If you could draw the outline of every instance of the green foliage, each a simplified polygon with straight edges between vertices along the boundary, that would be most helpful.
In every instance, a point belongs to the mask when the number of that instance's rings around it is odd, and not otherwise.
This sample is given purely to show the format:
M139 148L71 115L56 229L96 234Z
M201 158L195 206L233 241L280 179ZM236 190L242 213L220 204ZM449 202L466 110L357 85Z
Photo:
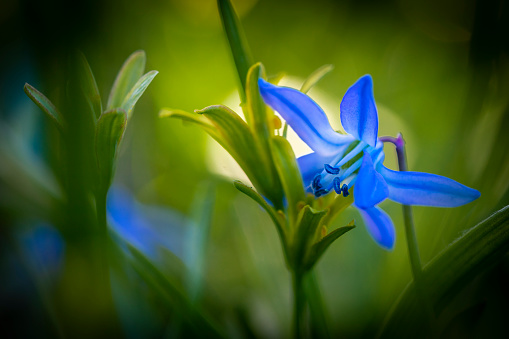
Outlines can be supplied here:
M24 90L27 96L49 117L51 121L53 121L60 131L62 131L64 126L62 115L50 100L40 92L32 86L30 84L26 83L24 87Z
M316 70L309 76L306 79L302 85L300 91L304 93L306 93L314 86L327 74L333 70L334 66L329 64L330 65L325 65L321 67Z
M129 56L122 66L115 80L110 92L106 109L110 110L117 107L122 107L122 104L128 93L131 90L142 75L145 68L146 60L146 55L144 51L140 50L135 52Z
M114 172L116 153L117 148L123 136L126 127L127 119L126 113L122 109L118 108L106 112L101 115L97 123L95 134L95 141L97 161L100 176L103 180L102 187L109 187Z
M92 113L93 121L95 121L99 118L102 113L102 106L101 99L98 88L97 84L92 71L85 57L81 52L77 52L75 57L73 66L80 78L79 81L80 86L90 110Z
M246 80L248 71L253 63L245 36L236 14L229 0L218 0L218 6L224 30L227 36L236 67L240 83L239 93L241 98L241 101L244 102L246 97L244 91L246 88Z
M427 300L431 304L436 316L439 316L442 311L457 294L480 273L505 256L509 248L509 206L507 206L473 227L452 243L440 254L424 267L422 278ZM422 306L414 284L410 283L402 294L387 318L381 334L382 337L392 337L396 334L401 335L412 335L428 328L421 328L427 324L422 322L424 308Z

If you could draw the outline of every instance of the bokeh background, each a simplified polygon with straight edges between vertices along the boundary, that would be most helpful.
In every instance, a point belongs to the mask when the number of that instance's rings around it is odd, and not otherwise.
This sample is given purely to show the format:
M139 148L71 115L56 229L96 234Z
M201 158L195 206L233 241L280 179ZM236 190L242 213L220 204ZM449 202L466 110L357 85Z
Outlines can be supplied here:
M170 252L180 259L186 251L186 220L193 218L196 199L213 185L214 205L201 268L203 308L234 337L289 337L291 325L291 285L275 229L265 212L233 187L232 178L245 178L225 152L199 128L175 120L158 118L159 108L168 107L191 111L215 104L226 104L239 112L236 74L214 0L84 1L80 2L9 0L0 2L0 311L2 326L18 336L51 335L51 318L44 295L59 289L59 277L66 268L65 243L51 221L58 210L45 194L55 189L54 127L22 91L27 81L57 103L66 82L66 64L69 53L79 48L86 56L105 99L123 61L136 49L146 50L148 69L160 72L137 105L120 150L110 210L142 230L130 239L134 243L138 234L158 234L150 239L167 249L164 256L152 259L165 271ZM339 130L339 104L346 89L365 73L372 74L382 135L404 134L410 169L444 175L482 192L480 200L456 209L414 207L414 214L422 260L427 263L463 232L509 202L509 105L509 4L505 0L361 1L299 1L235 0L234 5L240 17L255 60L263 62L269 75L285 73L284 83L298 88L310 72L327 63L336 67L309 93L326 111L333 125ZM386 252L371 240L357 211L349 209L332 224L331 229L355 220L358 227L333 244L315 269L332 336L373 337L390 308L411 278L400 206L387 200L382 205L396 223L397 237L394 251ZM507 259L492 266L462 291L443 315L447 335L500 335L506 329L509 271ZM114 294L127 336L179 336L175 326L178 310L168 312L151 290L141 282L126 267L127 277L118 278ZM386 146L388 166L396 169L394 151ZM302 144L294 139L296 153L305 154Z

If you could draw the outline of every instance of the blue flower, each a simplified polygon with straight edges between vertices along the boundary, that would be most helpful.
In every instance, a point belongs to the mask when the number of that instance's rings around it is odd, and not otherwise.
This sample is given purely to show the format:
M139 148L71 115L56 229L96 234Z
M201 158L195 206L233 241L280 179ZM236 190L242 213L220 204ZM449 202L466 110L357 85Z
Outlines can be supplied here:
M340 134L332 129L324 112L311 98L299 91L291 88L275 86L259 78L260 93L265 103L280 114L313 152L297 159L306 189L317 197L335 190L337 194L348 195L350 188L354 189L354 205L360 212L370 234L379 245L386 249L392 249L395 241L395 231L391 218L382 210L377 205L387 198L402 204L443 207L456 207L470 202L481 196L477 190L467 187L449 178L427 173L394 171L383 166L384 155L382 142L378 137L378 116L373 93L372 77L366 74L348 89L340 105L340 118L343 127L348 134Z

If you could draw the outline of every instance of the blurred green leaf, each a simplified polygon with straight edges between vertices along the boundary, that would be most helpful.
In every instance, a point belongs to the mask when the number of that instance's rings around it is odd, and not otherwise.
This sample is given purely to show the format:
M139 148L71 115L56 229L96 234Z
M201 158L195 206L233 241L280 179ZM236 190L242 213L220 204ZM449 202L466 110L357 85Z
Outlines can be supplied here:
M480 273L490 267L498 260L505 256L509 248L509 206L506 206L467 231L424 267L423 274L423 286L426 286L426 296L432 304L437 316L459 292ZM412 281L406 288L389 314L381 331L381 337L393 337L396 333L400 336L410 335L417 332L422 324L422 311L414 285Z
M63 127L63 120L61 114L49 99L31 85L25 82L24 90L28 97L55 123L58 128L62 131Z
M95 137L95 145L99 172L102 178L103 188L107 188L110 184L114 171L116 154L116 150L120 142L126 127L127 118L125 112L121 109L118 108L113 110L108 111L101 115L97 123Z
M78 51L76 56L79 69L77 69L80 79L79 79L81 88L94 118L93 120L96 121L102 113L102 107L101 98L99 92L98 87L91 69L86 58L82 53Z
M177 310L192 327L200 337L215 338L224 338L224 336L215 324L198 308L193 305L186 296L186 294L180 286L169 279L143 255L140 251L130 244L126 244L133 257L132 263L134 268L151 289L159 296L161 301L171 310Z
M295 225L296 219L298 212L298 207L305 199L305 192L302 179L295 155L290 144L285 138L277 136L272 137L272 145L274 162L280 178L288 205L288 210L290 225Z
M188 268L186 282L189 295L191 302L196 303L201 295L205 281L205 272L207 245L209 241L209 237L212 220L215 198L215 185L210 182L199 185L203 187L198 192L194 200L191 213L192 219L190 224L187 228L187 235L185 243L185 261Z
M300 91L304 93L306 93L319 81L328 73L333 70L334 66L329 64L330 65L325 65L321 67L316 70L306 79L301 87Z
M121 106L121 107L127 114L128 120L135 105L139 99L143 94L154 78L159 72L154 70L147 73L140 78L132 88L126 96Z
M129 92L134 86L138 80L142 75L145 68L146 60L146 54L142 49L131 54L123 64L115 80L110 92L106 109L108 110L119 107L123 104L124 100Z
M285 228L285 219L284 214L278 214L274 208L268 204L264 198L253 189L244 184L240 181L236 180L238 181L234 181L234 185L237 189L251 198L261 206L265 210L266 210L276 226L278 230L279 234L285 237L286 233Z
M239 92L241 98L241 102L245 102L246 98L244 92L246 88L246 79L250 66L253 64L251 54L242 27L230 1L228 0L218 0L218 7L221 19L229 44L234 60L241 85Z
M347 232L355 228L352 221L349 225L338 228L331 232L316 243L312 247L308 255L306 262L306 269L311 269L314 265L320 258L324 254L326 250L334 241Z

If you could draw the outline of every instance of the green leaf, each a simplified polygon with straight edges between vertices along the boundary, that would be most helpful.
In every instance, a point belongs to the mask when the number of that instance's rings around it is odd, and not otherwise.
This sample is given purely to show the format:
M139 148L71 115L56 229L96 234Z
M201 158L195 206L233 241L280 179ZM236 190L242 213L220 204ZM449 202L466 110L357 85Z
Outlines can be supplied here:
M307 205L300 211L297 227L295 231L292 253L293 253L292 262L296 271L306 270L306 261L305 263L306 253L310 250L309 247L315 238L315 235L321 223L322 218L326 215L327 211L326 210L318 211Z
M95 137L95 142L97 161L100 175L102 180L103 188L109 187L114 172L116 153L116 149L120 142L126 127L127 118L125 112L121 109L118 108L113 110L108 111L101 115L97 123Z
M314 265L320 258L324 254L326 250L334 241L347 232L356 227L352 223L346 226L340 227L331 232L319 241L313 245L308 255L306 262L306 269L311 269Z
M154 70L147 73L141 77L131 89L125 98L121 106L121 107L127 114L128 120L135 105L139 99L143 94L154 78L159 72Z
M130 90L133 88L137 81L142 75L145 68L146 58L145 52L142 49L131 54L123 64L117 76L110 92L106 109L109 110L121 106Z
M94 119L92 120L96 121L102 113L102 106L101 99L97 85L94 76L85 56L81 52L77 52L77 62L79 79L80 85L90 110Z
M302 204L306 197L302 179L295 155L289 143L285 138L277 136L272 137L272 146L274 162L281 181L288 204L288 210L290 225L295 225L295 224L299 210L298 209L299 203Z
M260 205L269 215L278 229L278 231L281 235L285 236L286 232L284 227L285 221L284 215L277 213L275 209L266 202L266 200L253 189L244 184L239 180L234 181L234 185L237 189L243 193L248 196Z
M194 113L190 113L182 110L176 109L164 108L160 110L159 115L160 118L178 118L186 122L190 122L195 124L201 127L215 139L220 138L219 134L213 125L209 122L201 115Z
M235 63L241 86L239 89L239 93L241 98L241 102L245 102L245 96L246 80L249 68L253 64L252 59L244 33L237 16L229 0L218 0L218 7L221 19Z
M202 114L210 120L220 135L221 142L223 146L232 156L244 171L251 181L260 192L262 194L271 199L270 191L271 187L271 178L266 169L268 165L265 163L260 155L259 145L256 143L252 133L248 126L237 114L226 107L218 105L219 106L210 106L201 110L196 111L196 113Z
M64 126L63 120L61 114L49 99L31 85L25 82L24 90L28 97L52 120L61 131L63 130L63 124Z
M166 305L168 309L176 311L183 316L188 323L200 334L200 337L221 338L225 337L209 317L204 314L190 302L182 288L175 284L164 276L159 269L154 266L140 251L130 244L126 244L133 257L132 263L134 268L141 277L147 284L158 296L162 302Z
M198 192L196 197L193 202L191 215L192 220L186 229L185 247L184 260L188 268L186 282L188 292L191 302L196 303L199 299L201 295L205 281L207 253L207 247L212 220L215 198L215 185L211 182L200 184L201 188Z
M332 65L324 65L318 69L313 72L305 81L301 87L300 91L304 93L306 93L319 81L328 73L333 70L334 66Z
M472 228L466 232L451 244L428 264L423 268L423 286L426 286L426 296L432 305L437 316L443 310L457 293L478 275L506 255L509 249L509 206L506 206ZM395 334L402 335L414 333L421 324L422 316L422 310L419 306L419 299L416 293L415 285L411 282L402 294L388 316L380 334L384 337L391 337Z

